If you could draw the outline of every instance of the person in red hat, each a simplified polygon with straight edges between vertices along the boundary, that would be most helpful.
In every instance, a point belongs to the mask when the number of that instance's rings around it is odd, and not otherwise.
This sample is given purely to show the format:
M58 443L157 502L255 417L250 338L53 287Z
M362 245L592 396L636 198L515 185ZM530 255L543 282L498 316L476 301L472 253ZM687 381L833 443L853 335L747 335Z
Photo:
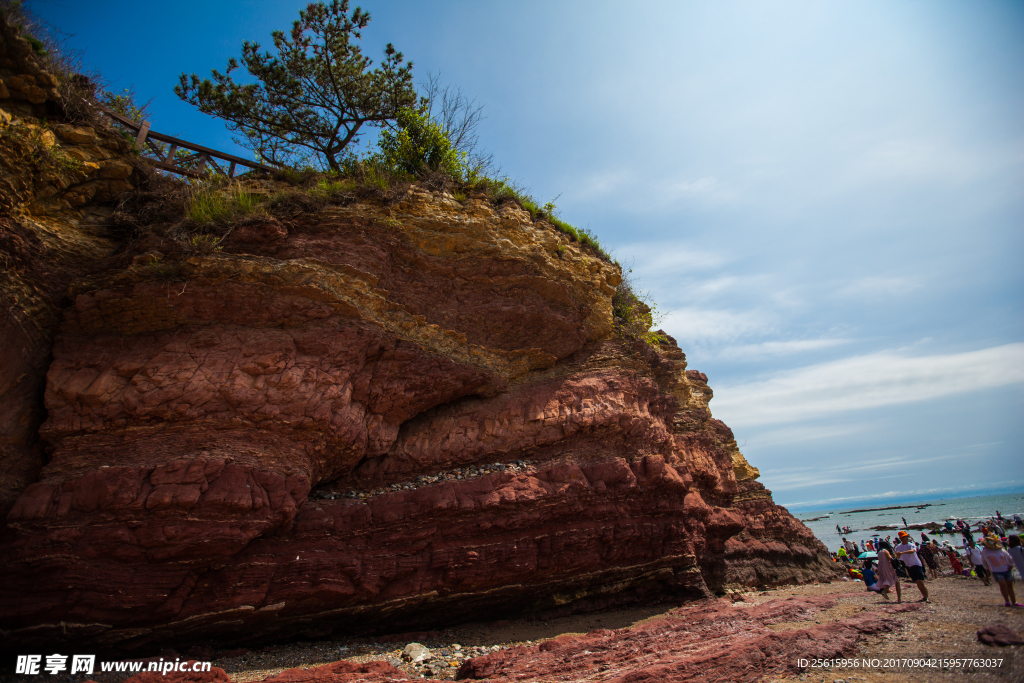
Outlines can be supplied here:
M915 583L922 595L921 602L929 603L929 595L928 590L925 584L925 574L923 564L917 553L909 535L906 531L899 531L898 536L900 543L894 547L897 558L903 561L907 569L909 576Z

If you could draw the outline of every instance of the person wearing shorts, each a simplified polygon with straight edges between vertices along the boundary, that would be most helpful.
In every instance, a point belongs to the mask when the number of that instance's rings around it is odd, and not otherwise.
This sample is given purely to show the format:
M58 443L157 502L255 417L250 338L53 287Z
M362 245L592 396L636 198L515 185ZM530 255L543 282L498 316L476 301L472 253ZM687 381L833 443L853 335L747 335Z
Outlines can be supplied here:
M923 542L919 550L919 555L924 561L931 579L938 579L938 564L935 555L937 551L936 547L930 542Z
M898 535L900 543L894 548L897 558L901 559L905 565L910 579L914 581L922 596L921 602L929 603L929 595L928 590L925 584L926 577L923 565L912 542L908 533L904 531L900 531Z
M982 581L985 586L989 586L990 582L987 570L983 562L982 552L976 545L972 539L965 547L971 562L974 566L976 575Z
M1004 606L1011 607L1024 607L1024 605L1016 602L1012 576L1013 559L1007 551L1003 549L997 536L991 535L984 538L985 549L981 551L984 565L990 570L998 585L1004 599Z

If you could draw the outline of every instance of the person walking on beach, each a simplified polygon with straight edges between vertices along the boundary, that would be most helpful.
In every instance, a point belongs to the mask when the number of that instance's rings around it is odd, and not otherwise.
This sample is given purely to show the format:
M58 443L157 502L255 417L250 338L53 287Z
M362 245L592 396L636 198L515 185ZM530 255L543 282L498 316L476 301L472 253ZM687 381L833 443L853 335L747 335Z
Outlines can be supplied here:
M929 595L928 590L925 584L926 579L922 563L908 533L902 530L898 535L901 542L895 548L896 555L905 565L909 576L915 583L922 595L920 602L929 603Z
M902 520L905 528L909 528L906 520L905 517L901 517Z
M924 542L919 549L919 557L923 559L931 579L938 579L938 565L935 556L936 549L930 543Z
M902 603L902 598L901 587L895 570L893 566L893 556L888 549L883 548L877 553L878 566L878 570L877 574L878 580L876 587L880 594L887 600L889 600L889 589L895 585L898 600L896 602Z
M1024 551L1022 548L1019 535L1010 535L1008 538L1008 546L1007 550L1013 560L1019 574L1024 580Z
M1024 604L1017 603L1013 583L1012 574L1013 560L1009 553L1003 548L996 536L991 535L984 538L985 549L981 552L983 559L983 564L990 570L998 585L1004 600L1004 606L1011 607L1024 607Z
M976 575L983 583L986 586L990 585L987 571L983 563L983 558L980 549L978 549L974 541L970 540L965 548L971 562L974 566Z

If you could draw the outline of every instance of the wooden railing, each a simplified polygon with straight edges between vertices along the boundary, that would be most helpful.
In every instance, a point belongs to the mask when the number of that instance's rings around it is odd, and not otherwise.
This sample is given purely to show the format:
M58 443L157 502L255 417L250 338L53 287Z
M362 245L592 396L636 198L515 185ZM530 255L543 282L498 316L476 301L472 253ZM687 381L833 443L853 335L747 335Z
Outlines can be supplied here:
M155 132L151 130L149 121L136 122L104 107L100 107L101 111L112 119L136 132L136 149L141 153L148 148L157 158L147 157L157 168L182 175L199 178L206 176L207 165L212 166L216 171L230 178L234 176L235 168L239 165L254 169L269 171L278 170L273 167L182 140L165 134ZM175 161L175 155L179 149L189 150L194 153ZM198 165L193 168L183 168L180 163L198 160ZM213 159L219 159L230 164L226 172ZM166 149L160 148L155 141L163 142L170 146Z

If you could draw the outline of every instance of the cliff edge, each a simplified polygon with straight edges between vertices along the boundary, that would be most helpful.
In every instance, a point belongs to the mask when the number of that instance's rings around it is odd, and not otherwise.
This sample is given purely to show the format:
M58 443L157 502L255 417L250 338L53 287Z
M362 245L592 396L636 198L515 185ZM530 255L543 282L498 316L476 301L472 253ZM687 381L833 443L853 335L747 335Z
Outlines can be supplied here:
M726 425L710 416L707 377L692 370L672 339L657 347L618 338L613 330L612 297L622 272L516 204L407 186L385 200L355 195L286 217L264 213L232 223L216 249L190 250L164 234L126 242L111 228L112 202L142 183L137 161L118 136L92 127L58 123L49 146L81 160L77 182L24 180L0 218L0 237L8 263L0 291L7 303L3 354L20 360L4 369L0 407L5 429L1 490L9 509L0 540L0 630L10 647L67 642L126 653L164 645L252 643L288 637L411 629L503 614L561 613L647 600L700 598L727 588L825 580L835 572L824 547L764 490ZM237 186L258 197L283 191L280 181L248 179ZM32 109L19 105L7 126L43 126ZM17 65L8 60L0 72L8 86Z

